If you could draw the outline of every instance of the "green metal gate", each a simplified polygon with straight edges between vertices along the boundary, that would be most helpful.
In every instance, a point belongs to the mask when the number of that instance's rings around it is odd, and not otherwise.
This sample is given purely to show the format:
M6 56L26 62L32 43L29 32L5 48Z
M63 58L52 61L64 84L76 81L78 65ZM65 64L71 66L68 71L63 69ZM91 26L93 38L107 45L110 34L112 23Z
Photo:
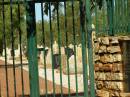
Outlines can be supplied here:
M0 40L1 44L0 47L3 51L1 52L0 65L0 97L37 97L41 96L50 97L73 97L96 97L96 92L94 74L93 47L93 42L92 33L96 32L97 36L104 35L115 35L121 32L127 34L128 34L130 26L129 13L129 0L101 0L101 3L97 0L23 0L2 0L0 3ZM54 46L55 42L53 41L57 41L56 47L58 47L55 54ZM47 55L50 51L50 59L47 59ZM96 28L92 28L92 24L94 24ZM40 20L36 17L40 15ZM65 87L65 82L67 82L67 87ZM70 70L70 66L74 67ZM120 24L117 23L120 19ZM48 60L51 60L49 65ZM67 74L64 74L64 69ZM74 72L71 75L71 70ZM77 50L78 46L80 50ZM122 8L119 9L120 5ZM49 72L51 72L49 76ZM72 81L72 77L74 80ZM49 49L45 48L48 47ZM71 87L74 86L75 88ZM73 53L70 52L73 51Z
M55 79L55 55L53 50L54 38L58 43L58 60L57 64L59 64L59 69L56 69L59 71L60 81L59 87L58 87L60 91L59 96L65 96L64 91L64 82L67 81L68 83L67 92L66 96L70 96L74 95L78 97L79 96L89 97L90 96L95 97L94 75L93 58L92 54L91 24L90 5L90 1L88 0L86 2L82 1L73 1L75 0L67 1L61 0L56 2L52 1L44 0L45 1L40 0L36 1L14 1L16 0L4 1L1 2L2 30L2 35L4 52L3 57L3 64L1 64L1 68L4 68L3 72L5 71L4 75L5 81L1 80L1 97L5 96L9 97L12 96L16 97L21 95L23 97L29 95L32 97L38 97L41 95L48 97L54 96L58 96L56 87L56 83L57 79ZM43 55L42 59L47 60L45 55L46 47L47 46L50 48L51 54L52 64L51 62L52 79L51 83L53 84L52 89L51 95L50 94L48 88L50 87L48 85L47 66L48 66L44 60L44 76L45 84L41 84L39 81L39 74L40 70L38 71L39 67L38 62L39 64L38 52L42 51ZM66 51L66 60L62 59L62 55L61 46L64 47L69 48L69 43L72 43L74 47L73 48L74 60L75 67L72 69L75 69L74 76L75 80L71 83L71 77L69 67L69 54L68 49ZM81 80L82 86L78 86L78 69L77 64L78 66L76 55L76 45L81 44L82 50L81 54L82 54L81 61L82 59L82 66L83 70L81 72L80 76L83 76L83 80ZM37 29L39 27L36 18L36 11L35 9L37 4L40 4L41 22L41 32L38 32ZM63 69L61 60L63 60L66 66L67 72L67 79L63 81ZM29 90L26 90L26 86L28 82L25 76L28 73L24 74L25 70L27 73L29 68L29 80L30 93L25 93ZM27 52L27 63L24 63L23 59L23 52L24 48ZM45 89L44 90L45 94L41 94L40 86L44 85ZM87 54L86 49L88 45L88 52L89 60L87 63ZM11 48L10 53L11 51L11 56L8 55L8 49L7 47ZM76 88L72 90L71 85L72 83L76 83L74 85ZM17 55L19 53L20 60L17 64ZM19 83L17 76L21 76L21 83ZM3 81L6 87L3 93ZM83 91L78 91L79 87L83 87ZM37 47L38 44L42 45L42 49ZM77 13L75 13L75 4L77 7ZM10 12L9 17L6 16L7 12ZM12 77L12 88L10 89L11 86L10 83ZM45 27L45 22L48 22L48 26ZM45 10L44 6L48 7L46 11ZM89 41L87 46L86 38ZM86 27L90 29L88 31L85 29ZM19 44L18 48L18 52L16 50L18 44ZM88 69L88 63L90 68L90 72ZM14 93L10 93L11 89L12 89ZM21 84L19 88L17 83ZM18 92L21 87L21 93ZM45 12L47 16L45 20ZM72 21L68 21L70 17ZM27 45L27 49L23 47ZM88 87L88 79L90 84ZM53 29L55 24L56 29ZM21 75L18 75L20 70ZM75 23L76 18L78 22ZM85 25L86 21L87 21L87 26ZM68 26L72 26L71 30L69 30L71 28ZM47 45L46 40L49 41ZM88 21L85 16L87 15ZM25 27L27 30L27 35L26 32ZM46 34L50 34L47 37ZM38 40L39 37L42 40ZM61 22L62 24L62 30L61 27ZM75 27L76 24L78 28ZM86 31L89 33L87 35ZM88 72L89 72L89 76L88 78ZM10 65L11 71L9 68ZM48 30L48 32L44 32ZM10 75L12 72L12 76ZM67 32L71 31L73 32ZM62 17L61 16L62 13ZM62 22L61 21L62 18Z
M72 23L73 41L74 49L74 53L76 53L76 42L75 33L76 35L75 26L75 19L74 6L74 2L78 2L79 4L79 8L80 16L79 14L80 20L80 30L81 36L82 52L83 70L83 77L84 87L84 91L83 93L84 97L89 97L91 94L91 97L95 97L94 80L94 73L92 51L92 47L91 30L88 30L88 38L90 42L88 44L88 52L90 52L89 55L90 56L89 59L88 63L90 64L90 78L88 78L88 72L86 56L86 40L85 21L86 21L84 9L83 1L75 1L71 0L73 1L67 1L71 4L72 16L73 19ZM36 38L36 33L35 12L35 2L27 2L26 6L27 16L27 23L28 41L28 45L29 63L29 68L31 80L30 81L30 87L31 94L30 92L31 97L38 97L39 95L38 73L37 62L37 57ZM64 45L66 45L68 48L68 38L71 38L67 36L70 34L67 31L67 24L66 7L66 1L52 2L44 1L49 4L47 4L49 11L48 9L49 19L49 23L50 39L51 57L52 59L53 61L54 60L53 53L54 34L52 26L52 11L51 5L53 5L57 7L56 11L56 15L58 40L59 57L60 71L60 84L61 96L65 96L63 94L62 86L63 87L62 73L61 54L61 39L64 38L60 36L61 34L60 30L59 17L59 3L63 3L64 8L65 22L64 26L65 26L64 30L65 30L64 32L66 36L65 38L66 41ZM54 97L56 96L55 85L55 79L54 66L54 62L52 61L52 67L53 94ZM76 90L76 95L74 96L80 96L78 93L78 87L77 71L77 65L76 65L75 66L75 72ZM88 14L88 20L92 20L89 18L91 17L90 12L90 1L86 1L86 6L88 6L87 11L86 9L86 14ZM68 76L68 96L71 96L70 88L70 79L69 68L68 70L67 68ZM42 23L44 23L44 16L43 18L44 13L41 11L42 12ZM91 23L92 22L88 21L88 27L91 28ZM45 33L44 30L44 24L42 24L43 33L41 34L46 34ZM67 67L70 68L69 67L68 56L67 57ZM90 86L88 89L88 79L90 79ZM75 64L76 64L76 58L76 54L74 54L75 56ZM44 47L45 45L45 40L43 40L43 42ZM46 73L46 65L45 67L45 75ZM46 89L46 97L48 92ZM43 35L43 39L46 37ZM43 2L39 1L41 3L45 3ZM45 79L47 80L47 75ZM42 49L45 51L45 48ZM41 4L41 8L43 7ZM44 64L46 64L45 62ZM89 89L90 87L90 91ZM46 82L47 84L47 81ZM46 87L47 89L47 86Z

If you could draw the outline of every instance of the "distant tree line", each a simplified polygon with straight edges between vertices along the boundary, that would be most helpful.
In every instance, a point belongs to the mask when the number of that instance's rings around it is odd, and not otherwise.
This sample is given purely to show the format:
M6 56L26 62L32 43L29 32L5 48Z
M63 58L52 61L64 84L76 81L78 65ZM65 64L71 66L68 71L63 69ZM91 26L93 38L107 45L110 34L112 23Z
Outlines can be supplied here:
M57 2L51 3L52 8L52 19L51 17L52 22L52 26L53 40L58 42L58 39L60 39L61 45L65 46L67 40L68 44L72 43L73 45L75 39L76 44L79 44L81 39L80 19L80 7L78 2L75 2L74 5L74 18L73 16L72 7L72 3L71 1L67 3L66 4L66 13L65 12L64 5L63 3L59 3ZM0 52L1 52L3 48L4 38L4 33L3 35L4 29L5 31L6 39L6 43L7 47L11 47L12 38L11 35L11 30L12 30L14 34L13 36L15 49L19 43L20 37L19 32L21 31L22 36L21 37L22 44L24 47L27 43L26 21L26 17L25 19L26 13L25 8L22 4L18 9L18 5L13 5L12 8L12 24L13 26L11 28L11 9L10 5L4 5L4 14L5 30L3 27L4 27L3 22L3 7L1 4L0 7ZM104 4L104 1L109 1L107 0L91 0L91 9L92 23L96 25L98 23L99 26L95 29L102 33L100 35L104 34L105 30L104 29L101 31L99 30L101 29L104 27L107 27L107 15L106 4ZM41 21L36 22L37 38L37 43L40 45L44 44L43 43L43 38L45 41L46 46L50 46L50 25L49 20L45 20L44 23L44 35L42 27L43 22ZM49 10L48 4L50 3L45 3L43 8L44 14L48 15L49 17L48 8ZM98 19L96 20L95 8L97 7L97 11ZM57 9L59 9L59 19L57 19ZM58 20L59 22L59 32L58 29ZM129 0L128 1L128 5L130 5L130 4ZM60 36L59 38L58 36L58 31ZM20 19L20 25L19 22L19 17ZM65 14L66 14L66 18L65 19ZM19 16L20 13L20 18ZM39 10L41 10L40 8ZM19 28L20 26L20 30ZM66 33L67 31L67 35ZM75 34L75 38L74 36ZM45 40L44 38L45 36ZM105 26L104 25L105 23Z

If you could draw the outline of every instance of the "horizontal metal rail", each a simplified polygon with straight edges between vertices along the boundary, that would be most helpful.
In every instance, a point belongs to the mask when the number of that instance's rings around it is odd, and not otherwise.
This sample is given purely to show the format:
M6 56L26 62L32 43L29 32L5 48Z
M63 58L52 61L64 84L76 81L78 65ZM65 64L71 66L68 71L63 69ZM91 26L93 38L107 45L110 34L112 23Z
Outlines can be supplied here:
M54 2L59 2L72 1L70 0L56 0L58 1L52 0L37 0L33 1L35 0L31 1L30 0L22 1L24 0L20 1L12 1L12 4L24 4L26 2L39 3ZM1 2L0 0L0 5L9 5L11 3L8 1ZM81 1L79 0L74 0L77 1Z
M11 68L13 68L13 64L9 64L5 65L6 64L2 64L1 63L0 68L6 67ZM18 67L22 65L23 66L27 66L28 64L29 63L24 63L22 64L15 64L15 67Z

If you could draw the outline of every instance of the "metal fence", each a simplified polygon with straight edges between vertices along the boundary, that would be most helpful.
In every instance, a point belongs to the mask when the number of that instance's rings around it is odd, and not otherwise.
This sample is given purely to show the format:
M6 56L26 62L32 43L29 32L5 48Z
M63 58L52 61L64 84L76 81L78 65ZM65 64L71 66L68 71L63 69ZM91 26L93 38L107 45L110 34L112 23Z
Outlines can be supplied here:
M56 1L52 0L32 0L34 1L26 0L22 1L18 0L2 0L0 3L0 37L2 52L1 50L0 71L0 97L37 97L41 96L50 97L54 96L55 97L61 96L62 97L69 97L73 96L80 97L80 96L87 97L96 97L94 75L94 70L92 38L92 32L96 32L97 35L105 35L107 34L112 35L120 33L120 32L128 34L129 30L129 22L130 24L129 15L129 6L128 0L102 0L101 6L97 3L93 1L87 0L76 0L78 1L70 0L60 0ZM92 22L95 26L95 28L92 28ZM50 55L48 59L47 57L50 51ZM56 45L54 41L58 41ZM54 44L57 48L55 50ZM80 73L78 72L81 67ZM74 66L71 68L72 64ZM73 71L73 74L70 73ZM66 72L66 74L63 73Z
M102 0L103 4L102 2L102 7L100 8L96 3L95 6L97 6L93 9L92 22L92 23L96 25L95 26L97 34L97 35L101 36L106 35L129 35L129 27L130 29L129 24L129 12L130 14L129 10L130 6L129 4L129 0L119 0L121 1L115 0Z

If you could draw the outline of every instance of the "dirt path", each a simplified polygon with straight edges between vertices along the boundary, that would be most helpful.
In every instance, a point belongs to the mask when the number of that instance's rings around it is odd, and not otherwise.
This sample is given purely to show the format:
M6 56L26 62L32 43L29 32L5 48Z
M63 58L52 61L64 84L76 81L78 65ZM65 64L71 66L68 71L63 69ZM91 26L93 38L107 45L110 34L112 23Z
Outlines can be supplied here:
M7 90L6 85L7 87L6 80L6 74L5 67L0 66L0 82L1 94L0 96L2 97L6 97ZM8 74L7 72L8 76L8 89L9 97L14 97L14 81L13 68L8 68L7 70ZM16 79L16 91L17 97L19 97L22 93L22 82L21 75L21 71L20 67L18 67L15 69ZM24 94L26 95L30 95L29 80L29 73L27 71L23 70L23 75L24 83L23 87L24 85ZM44 95L45 93L45 80L39 77L40 94ZM48 89L48 93L51 93L49 94L53 93L53 86L52 82L48 81L47 83ZM56 92L58 94L60 94L60 86L58 85L55 86ZM67 88L63 88L63 93L66 94L68 93L68 89ZM0 65L4 64L4 62L0 60Z

